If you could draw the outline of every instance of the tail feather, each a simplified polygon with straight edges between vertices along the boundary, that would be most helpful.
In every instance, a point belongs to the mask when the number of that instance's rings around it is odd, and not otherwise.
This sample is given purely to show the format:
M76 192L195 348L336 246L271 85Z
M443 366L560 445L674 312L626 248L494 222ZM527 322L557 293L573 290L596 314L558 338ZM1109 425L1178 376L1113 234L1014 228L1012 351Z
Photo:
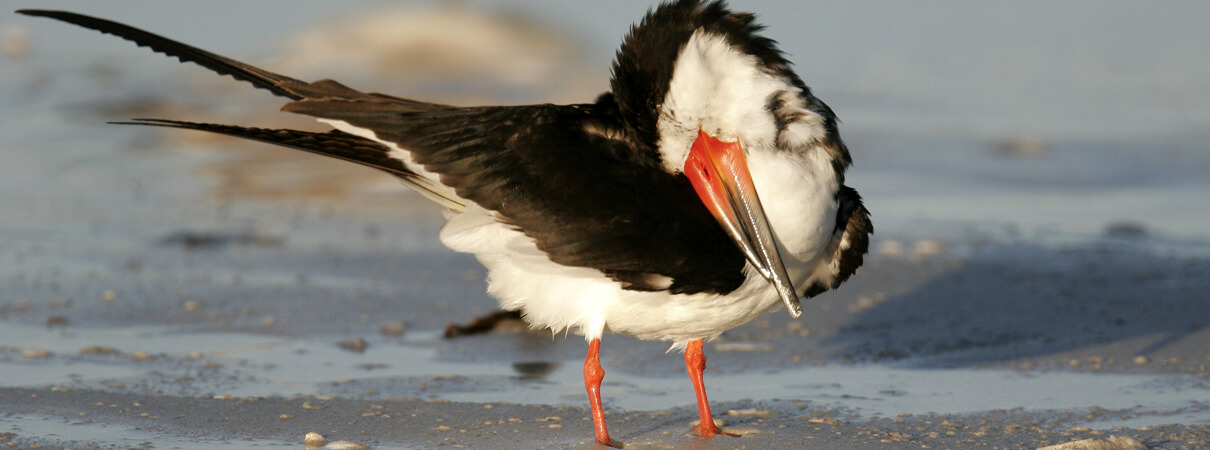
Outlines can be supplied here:
M63 11L24 9L15 12L26 15L51 18L122 38L133 42L142 47L147 47L157 52L177 58L181 61L195 63L223 75L228 75L238 80L249 82L259 88L268 90L277 95L297 100L305 98L296 88L308 86L306 82L265 70L133 27L104 19Z
M159 119L139 119L126 122L110 122L114 124L152 126L204 131L272 144L343 160L385 171L400 178L403 182L430 199L452 210L459 211L466 209L463 199L451 197L449 191L410 170L399 160L389 156L390 150L381 143L337 130L322 133L285 129L271 129Z
M15 12L26 15L51 18L122 38L185 62L195 63L222 75L226 75L296 101L287 105L286 109L299 101L320 99L354 101L364 104L390 104L400 112L437 110L449 107L379 94L360 92L330 79L310 83L268 71L136 28L112 21L65 11L25 9ZM270 129L158 119L134 119L128 122L114 122L120 124L178 128L204 131L268 143L340 159L385 171L399 177L403 182L435 202L455 211L466 210L466 201L456 195L453 189L441 184L439 180L427 178L408 168L401 160L391 156L391 149L379 142L340 131L321 133L284 129Z

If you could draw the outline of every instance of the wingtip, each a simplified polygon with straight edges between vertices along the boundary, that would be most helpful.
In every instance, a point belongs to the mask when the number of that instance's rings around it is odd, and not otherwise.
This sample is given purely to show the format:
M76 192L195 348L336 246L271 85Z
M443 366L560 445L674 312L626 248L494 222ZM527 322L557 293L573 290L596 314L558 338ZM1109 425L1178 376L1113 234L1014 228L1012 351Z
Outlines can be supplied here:
M184 122L164 119L146 118L130 118L130 119L119 121L109 121L105 124L118 125L144 125L167 126L177 125Z
M89 16L73 13L68 11L56 10L30 9L18 9L13 13L35 17L41 17L70 22L74 18L90 18Z
M31 16L45 16L55 12L55 11L44 10L34 9L19 9L14 11L15 14L19 14Z

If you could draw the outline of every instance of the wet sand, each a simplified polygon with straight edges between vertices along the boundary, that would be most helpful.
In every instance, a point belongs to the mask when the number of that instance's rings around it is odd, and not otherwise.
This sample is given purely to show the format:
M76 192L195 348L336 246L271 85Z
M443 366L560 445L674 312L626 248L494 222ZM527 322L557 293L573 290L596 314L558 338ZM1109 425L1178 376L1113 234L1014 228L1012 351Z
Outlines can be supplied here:
M0 362L6 377L0 392L0 422L20 446L123 448L150 441L157 449L297 445L308 431L381 448L461 445L474 447L555 448L590 446L591 428L579 378L584 343L578 338L508 327L489 335L447 340L438 336L443 326L491 311L477 263L416 235L435 232L436 220L400 224L351 207L340 210L293 209L242 202L203 227L184 223L162 232L65 241L57 237L5 245ZM707 381L718 417L742 437L701 442L687 433L696 414L679 354L665 354L666 345L610 335L603 346L606 400L615 437L635 448L695 445L710 447L1037 447L1081 439L1126 435L1154 448L1197 448L1210 444L1206 308L1208 260L1135 239L1107 238L1079 244L966 243L882 238L862 274L838 291L812 300L799 322L776 313L729 332L706 348L710 366ZM343 342L362 339L361 352Z

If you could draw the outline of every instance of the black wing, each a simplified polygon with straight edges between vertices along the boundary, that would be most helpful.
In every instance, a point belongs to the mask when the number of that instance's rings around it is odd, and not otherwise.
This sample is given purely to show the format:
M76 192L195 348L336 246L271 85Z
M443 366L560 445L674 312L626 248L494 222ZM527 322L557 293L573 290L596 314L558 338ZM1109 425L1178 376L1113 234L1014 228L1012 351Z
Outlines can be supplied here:
M537 241L537 246L558 264L595 268L635 289L664 289L651 281L651 274L672 277L671 292L729 292L742 284L744 258L705 209L685 177L664 172L654 151L641 149L631 140L610 138L604 133L586 131L617 129L608 102L567 106L547 105L465 108L416 106L375 97L358 99L317 99L288 103L282 110L345 122L374 132L377 137L410 151L414 160L440 176L442 183L455 189L456 194L496 213Z
M192 62L224 75L229 75L239 80L247 81L260 88L269 90L275 94L295 99L304 98L290 89L290 85L307 85L305 82L270 72L172 40L149 32L116 22L84 15L62 11L23 9L15 12L25 15L52 18L123 38L134 42L141 47L148 47L154 51L178 58L181 62Z
M216 54L143 30L113 21L65 11L24 9L15 11L25 15L51 18L119 37L133 42L140 47L146 47L156 52L175 57L180 61L194 63L223 75L228 75L238 80L249 82L256 87L270 91L277 95L297 100L306 98L339 97L354 95L367 95L330 80L310 83L266 70ZM386 96L371 94L376 96L398 100L404 100Z
M869 211L865 207L860 196L855 189L842 185L835 196L838 206L833 237L827 251L831 252L830 260L836 264L837 270L834 277L829 281L817 281L806 290L805 296L809 298L831 289L836 288L854 274L863 263L869 247L869 235L874 233Z
M837 231L842 229L841 242L847 242L847 246L838 248L834 258L839 261L839 268L838 275L831 288L835 288L854 274L864 261L864 255L869 251L869 235L875 233L869 213L856 190L847 186L842 186L837 194L838 207L837 218Z
M389 156L389 149L379 142L335 130L323 133L310 132L287 129L269 129L218 124L156 119L134 119L128 122L110 122L115 124L153 126L204 131L268 143L343 160L384 171L398 177L405 183L434 201L452 209L461 210L465 207L462 199L455 198L429 180L411 171L400 161Z

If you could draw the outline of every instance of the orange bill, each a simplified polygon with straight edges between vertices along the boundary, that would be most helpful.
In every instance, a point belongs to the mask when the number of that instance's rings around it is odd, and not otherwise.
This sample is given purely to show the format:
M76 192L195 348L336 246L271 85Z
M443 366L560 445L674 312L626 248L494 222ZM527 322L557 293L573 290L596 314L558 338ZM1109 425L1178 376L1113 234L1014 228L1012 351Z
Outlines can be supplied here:
M740 142L723 142L701 130L693 145L684 167L684 172L691 182L699 198L745 255L748 261L774 286L791 316L796 318L801 315L802 309L795 289L786 271L772 234L770 226L753 184Z

